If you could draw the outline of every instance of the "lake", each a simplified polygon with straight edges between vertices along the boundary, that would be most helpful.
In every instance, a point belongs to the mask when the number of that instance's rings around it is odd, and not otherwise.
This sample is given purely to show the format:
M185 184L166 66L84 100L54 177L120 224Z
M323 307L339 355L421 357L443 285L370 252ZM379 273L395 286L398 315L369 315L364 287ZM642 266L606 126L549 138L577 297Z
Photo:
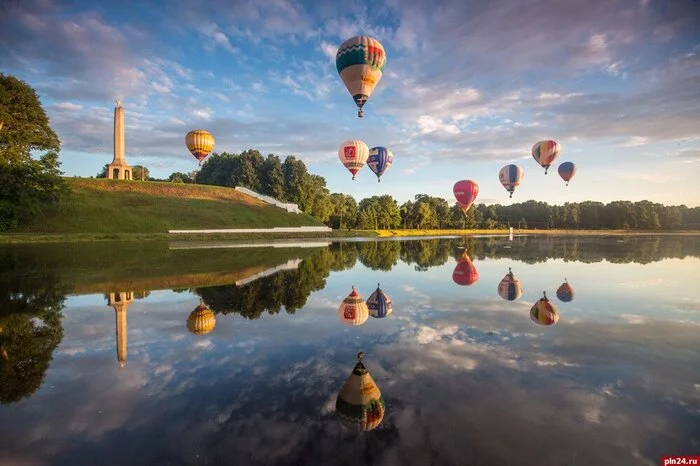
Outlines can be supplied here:
M144 242L0 246L0 462L4 465L247 464L506 465L658 465L661 456L700 453L700 236L505 237L370 241L320 241L238 243Z

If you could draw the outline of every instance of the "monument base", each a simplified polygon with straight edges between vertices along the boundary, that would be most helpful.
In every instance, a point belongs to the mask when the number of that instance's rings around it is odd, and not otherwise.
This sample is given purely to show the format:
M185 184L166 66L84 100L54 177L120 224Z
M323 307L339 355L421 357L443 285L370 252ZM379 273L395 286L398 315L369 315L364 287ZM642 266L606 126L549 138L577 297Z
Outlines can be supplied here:
M121 163L113 163L108 165L107 170L107 179L128 180L132 180L132 167L129 165Z

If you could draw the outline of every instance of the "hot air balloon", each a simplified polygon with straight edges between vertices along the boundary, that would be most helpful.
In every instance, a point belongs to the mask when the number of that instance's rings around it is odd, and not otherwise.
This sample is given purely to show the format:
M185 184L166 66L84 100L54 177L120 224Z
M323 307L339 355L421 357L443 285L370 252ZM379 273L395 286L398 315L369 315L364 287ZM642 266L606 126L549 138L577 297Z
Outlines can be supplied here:
M499 175L499 179L502 184L506 190L510 193L510 198L512 198L513 193L515 189L520 183L523 176L523 171L518 165L510 164L505 166L500 170Z
M370 149L367 164L371 170L375 173L378 179L380 183L380 178L388 168L392 165L394 157L392 151L383 147L375 147Z
M348 91L352 96L358 108L358 117L363 118L363 106L372 93L382 76L382 70L386 62L386 53L381 43L375 39L368 36L355 36L345 41L339 48L336 55L336 64L337 70Z
M566 161L560 164L558 168L558 172L561 178L565 181L567 186L568 186L570 180L572 179L576 172L576 167L574 163Z
M508 272L501 281L498 286L498 292L499 296L506 300L513 301L519 299L522 295L522 287L520 281L516 278L514 276L510 268Z
M388 316L392 313L393 309L392 301L390 297L380 289L379 284L378 284L377 288L370 296L367 301L367 305L370 315L375 318L383 318Z
M381 392L368 371L362 363L363 353L359 352L358 361L349 377L341 388L336 401L336 413L344 426L359 433L372 430L379 426L385 415L385 404Z
M344 299L339 308L338 313L340 320L344 323L354 326L361 325L366 322L369 316L369 311L367 305L354 287L354 285L350 294Z
M550 140L544 140L536 143L532 149L532 156L541 166L545 168L545 174L547 174L547 170L559 155L561 151L561 146L556 141Z
M365 165L369 155L369 148L365 142L358 140L348 140L341 144L338 151L339 158L345 167L350 171L353 176L352 179L355 180L355 176L360 169Z
M201 166L203 160L210 154L214 147L215 143L214 137L207 131L200 129L196 129L187 133L185 141L187 148L198 161L200 166Z
M460 258L453 272L453 280L456 284L464 286L469 286L473 284L478 280L479 276L478 272L465 251Z
M540 325L548 326L556 323L559 319L559 314L555 306L550 302L546 296L546 293L543 292L543 297L534 304L530 311L530 317L532 321Z
M216 320L213 312L209 309L201 302L190 314L187 320L187 327L189 331L197 335L207 334L213 330L215 326Z
M479 186L475 181L469 180L461 180L454 184L453 191L454 195L458 202L460 207L465 214L477 197L479 190Z
M568 283L565 277L565 282L558 288L556 294L558 299L563 302L568 302L572 301L575 293L572 287Z

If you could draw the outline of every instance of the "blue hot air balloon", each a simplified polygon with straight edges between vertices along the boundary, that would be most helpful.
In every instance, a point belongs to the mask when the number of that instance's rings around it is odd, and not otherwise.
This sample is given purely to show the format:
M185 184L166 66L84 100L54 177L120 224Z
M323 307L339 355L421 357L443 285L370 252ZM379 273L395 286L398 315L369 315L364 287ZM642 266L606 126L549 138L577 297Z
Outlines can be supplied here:
M499 172L499 179L502 184L506 190L510 193L511 199L513 193L516 188L521 182L523 175L523 171L518 165L510 164L503 167Z
M576 167L574 163L566 161L560 164L558 168L558 172L561 178L565 181L568 187L569 182L576 172Z
M378 283L377 289L371 294L366 303L369 310L369 314L373 317L378 318L383 318L389 316L393 310L392 299L382 290L381 290Z
M388 168L392 165L394 157L392 151L384 147L375 147L370 149L367 164L371 170L375 173L378 179L380 183L380 178Z

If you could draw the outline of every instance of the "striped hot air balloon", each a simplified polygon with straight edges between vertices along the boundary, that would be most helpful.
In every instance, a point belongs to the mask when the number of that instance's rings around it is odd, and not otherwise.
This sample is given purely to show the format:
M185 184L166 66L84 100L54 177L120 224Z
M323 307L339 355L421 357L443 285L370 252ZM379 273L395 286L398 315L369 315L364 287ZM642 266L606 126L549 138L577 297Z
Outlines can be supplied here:
M386 53L381 43L372 37L366 36L355 36L345 41L339 48L336 55L336 66L339 74L348 91L352 96L358 108L358 117L363 118L363 106L369 98L382 76L382 70L386 63Z
M360 140L349 140L343 142L340 146L338 152L339 159L343 164L351 173L353 175L352 180L354 180L357 173L365 164L369 156L369 149L366 143Z
M393 308L392 299L382 290L381 290L378 283L377 289L370 295L367 301L367 305L370 315L375 318L383 318L391 315Z
M550 302L546 296L546 293L543 293L543 297L534 304L530 311L530 316L531 320L539 325L548 326L555 324L559 319L559 313L555 306Z
M576 173L576 167L574 163L568 161L560 164L558 168L558 172L561 178L566 182L566 186L568 186L570 181Z
M378 427L384 418L386 407L381 392L368 371L362 363L363 354L361 351L358 355L358 361L349 377L341 388L336 401L336 413L344 426L359 433L372 430Z
M556 295L559 300L563 302L568 302L572 301L575 293L574 290L565 278L565 282L557 289Z
M392 151L383 147L375 147L370 149L367 164L377 177L380 183L380 178L388 168L392 165L394 158Z
M498 286L498 292L499 296L506 300L513 301L519 299L522 295L522 287L520 281L516 278L514 276L510 268L508 272L501 281Z
M499 179L501 183L504 187L510 194L510 198L512 198L513 193L516 187L520 185L523 175L523 171L518 165L510 164L503 167L499 172Z
M214 329L216 323L215 314L202 303L201 302L190 314L187 320L187 327L190 332L197 335L207 334Z
M478 272L465 251L460 258L453 272L453 281L457 284L463 286L469 286L473 284L478 280L479 276Z
M186 146L193 156L199 161L199 165L201 166L202 161L210 154L213 149L216 141L210 132L200 129L196 129L187 133L185 140Z
M354 287L354 285L350 294L344 299L339 308L338 313L340 319L343 323L354 326L359 326L366 322L369 316L369 311L367 305Z
M542 140L535 144L532 149L532 156L541 166L545 168L545 174L547 174L547 170L560 154L561 150L561 146L554 140Z
M469 180L460 180L453 187L453 193L458 202L460 207L465 214L477 197L479 192L479 186L475 181Z

